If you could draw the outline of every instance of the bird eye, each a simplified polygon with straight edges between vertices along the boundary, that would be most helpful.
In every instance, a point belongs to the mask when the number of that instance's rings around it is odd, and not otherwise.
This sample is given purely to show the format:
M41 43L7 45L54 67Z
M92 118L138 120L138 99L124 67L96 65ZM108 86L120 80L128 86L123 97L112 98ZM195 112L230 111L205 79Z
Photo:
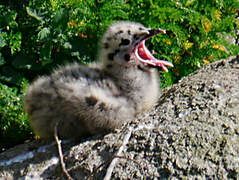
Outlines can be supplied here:
M108 43L104 43L104 48L107 49L109 48L109 44Z
M113 53L109 53L108 55L108 59L112 61L113 61L114 57L115 54Z
M106 39L109 41L113 40L112 39L112 37L107 37Z
M123 33L123 30L121 30L117 32L116 35Z
M130 44L130 40L128 39L126 39L122 38L121 40L121 44L120 42L119 46L123 46L121 45L125 46Z
M125 54L124 57L125 61L129 61L130 59L130 55L129 54Z

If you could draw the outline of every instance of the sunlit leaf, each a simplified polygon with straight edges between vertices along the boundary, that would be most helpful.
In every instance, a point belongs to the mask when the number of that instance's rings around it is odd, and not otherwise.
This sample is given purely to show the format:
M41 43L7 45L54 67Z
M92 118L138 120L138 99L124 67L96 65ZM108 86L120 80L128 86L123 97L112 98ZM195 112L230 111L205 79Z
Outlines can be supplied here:
M219 20L221 19L222 12L219 10L215 10L213 14L214 14L215 18Z
M205 65L210 63L207 59L203 59L203 62Z
M211 29L211 22L208 18L204 17L201 21L202 27L205 33L209 32Z
M187 1L186 1L185 5L188 6L189 6L195 2L195 0L189 0Z
M228 52L227 48L220 44L215 44L217 45L213 45L212 48L217 49L221 51L226 52L228 54L229 54L229 50Z
M26 7L26 11L28 15L36 19L37 20L42 22L43 20L43 18L37 14L36 10L31 9L30 7Z
M184 44L184 47L186 50L192 47L193 45L193 43L192 43L187 40Z

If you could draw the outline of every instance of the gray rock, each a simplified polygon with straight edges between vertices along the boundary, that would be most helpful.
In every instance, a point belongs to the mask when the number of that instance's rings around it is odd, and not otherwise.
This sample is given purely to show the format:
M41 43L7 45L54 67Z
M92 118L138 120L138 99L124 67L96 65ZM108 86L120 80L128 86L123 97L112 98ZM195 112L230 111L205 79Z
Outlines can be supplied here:
M149 179L239 179L239 57L231 57L231 58L213 63L205 67L199 71L184 78L177 84L163 90L162 95L156 107L150 111L140 115L136 120L113 132L104 136L93 137L76 142L74 141L65 141L62 143L66 167L70 174L75 179L86 179L92 171L93 173L93 179L103 179L111 161L109 159L121 149L122 153L120 155L126 157L118 159L110 179L142 179L144 174ZM60 169L55 143L49 143L45 145L38 141L17 146L1 154L0 155L0 179L64 179Z

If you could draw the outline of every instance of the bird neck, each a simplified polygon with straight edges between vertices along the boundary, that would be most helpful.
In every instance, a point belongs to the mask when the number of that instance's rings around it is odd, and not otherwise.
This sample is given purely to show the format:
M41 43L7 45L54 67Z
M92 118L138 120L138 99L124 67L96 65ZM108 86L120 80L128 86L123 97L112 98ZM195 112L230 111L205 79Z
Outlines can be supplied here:
M121 92L122 95L125 96L133 101L136 105L136 111L140 112L142 109L146 109L144 107L145 102L147 102L151 99L155 99L158 95L159 89L158 78L156 70L151 68L141 68L133 66L131 67L124 67L120 66L122 67L116 67L118 68L111 67L111 70L107 69L107 73L113 80L115 84Z

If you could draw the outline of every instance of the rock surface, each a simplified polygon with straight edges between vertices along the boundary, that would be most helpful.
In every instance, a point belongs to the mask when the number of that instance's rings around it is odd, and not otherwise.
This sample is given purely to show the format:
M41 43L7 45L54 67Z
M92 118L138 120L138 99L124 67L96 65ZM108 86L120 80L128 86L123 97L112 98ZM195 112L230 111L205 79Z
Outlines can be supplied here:
M231 57L231 58L213 63L205 67L199 71L183 79L177 84L163 90L161 98L155 108L141 115L133 122L112 133L103 136L93 137L76 142L70 141L66 141L62 143L66 167L70 174L75 179L87 179L91 173L91 179L103 179L111 162L111 157L117 154L125 158L116 158L112 161L118 161L112 171L111 179L143 179L143 175L148 179L192 179L239 179L239 57ZM1 154L0 155L0 179L64 179L60 167L55 143L48 143L44 146L42 142L36 141L17 146ZM121 155L118 151L122 151Z

